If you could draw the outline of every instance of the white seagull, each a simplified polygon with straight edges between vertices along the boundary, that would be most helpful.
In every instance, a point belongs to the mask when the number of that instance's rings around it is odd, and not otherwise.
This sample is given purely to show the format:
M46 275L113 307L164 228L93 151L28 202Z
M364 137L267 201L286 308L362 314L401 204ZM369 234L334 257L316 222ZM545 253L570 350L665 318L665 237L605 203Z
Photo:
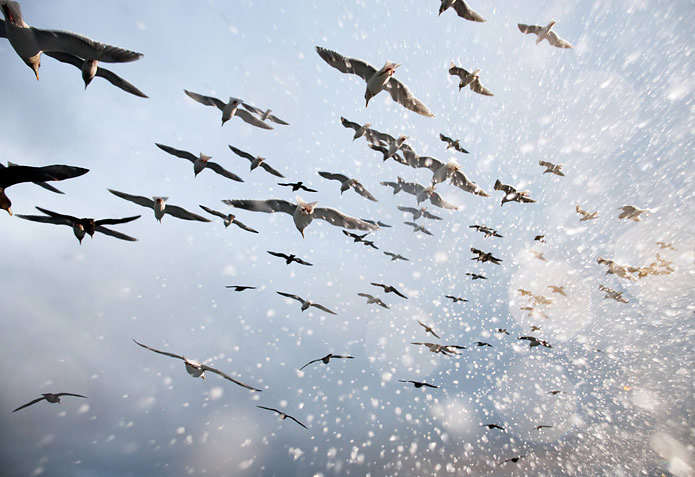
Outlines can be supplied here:
M469 86L471 90L482 95L489 96L493 96L495 95L482 85L479 79L480 68L476 69L471 73L463 68L457 67L452 61L448 71L450 75L460 77L459 87L459 91L466 86Z
M640 209L634 206L630 205L626 205L619 208L618 210L622 210L622 212L619 216L619 220L625 218L637 222L641 222L641 214L649 212L649 209Z
M484 22L486 21L480 14L469 8L464 0L441 0L441 4L439 10L439 16L448 9L453 7L456 12L458 16L470 21L477 22Z
M365 188L360 182L355 179L342 174L323 171L318 171L318 174L322 177L329 180L335 180L341 182L341 189L340 187L341 194L351 188L360 195L372 201L377 202L377 199L368 191Z
M284 179L285 176L265 162L265 158L260 156L254 156L231 145L228 145L229 147L235 154L248 160L251 162L250 167L251 172L259 166L271 174Z
M201 104L217 107L222 113L222 126L227 121L235 116L252 125L264 129L273 129L273 128L250 112L239 108L243 103L241 99L230 97L227 103L215 97L198 94L184 89L184 93Z
M110 189L107 189L113 194L119 197L137 204L144 207L153 209L155 217L160 223L165 213L181 219L205 222L209 222L211 220L190 212L180 207L172 205L165 204L169 197L159 197L155 196L151 199L146 197L133 195Z
M527 34L533 34L537 35L536 44L540 43L544 39L548 41L552 45L558 48L573 48L573 45L565 40L559 37L552 29L556 22L555 20L551 20L545 27L538 25L528 25L519 23L518 27L521 32Z
M297 295L284 292L276 291L276 293L282 296L293 299L298 301L302 304L301 309L302 312L306 310L312 306L331 314L336 315L338 314L322 305L305 299Z
M185 159L193 163L194 173L195 177L202 171L207 168L229 179L240 182L244 182L241 178L235 174L225 169L217 163L210 161L211 157L202 153L197 157L193 154L187 151L176 149L172 147L157 143L155 143L156 146L166 152L177 157Z

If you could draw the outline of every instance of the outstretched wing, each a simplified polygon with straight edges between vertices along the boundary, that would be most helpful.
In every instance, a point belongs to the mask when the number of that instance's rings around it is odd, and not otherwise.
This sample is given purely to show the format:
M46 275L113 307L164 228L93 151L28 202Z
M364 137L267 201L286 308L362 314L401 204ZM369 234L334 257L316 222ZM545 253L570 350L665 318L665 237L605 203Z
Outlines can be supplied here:
M518 26L519 30L523 33L528 34L534 34L538 35L543 28L542 26L536 25L528 25L519 23Z
M27 403L19 407L12 411L13 412L15 412L32 405L37 403L45 399L45 397L41 397Z
M230 381L238 385L253 391L261 392L261 390L241 382L233 378L225 373L207 365L201 363L201 368L206 371L209 371L213 373L217 374Z
M464 0L456 0L453 5L454 9L458 15L458 16L470 21L479 22L484 22L486 21L480 14L473 10L468 7Z
M302 303L306 302L305 301L303 298L297 295L284 292L276 291L277 294L296 300Z
M190 162L195 163L198 158L193 154L187 151L177 149L172 147L157 143L155 143L156 146L166 152L177 157L189 160Z
M234 116L238 117L244 121L254 126L264 129L268 129L269 130L274 128L269 125L248 111L241 109L237 109L237 110Z
M301 426L306 429L308 429L305 425L292 416L284 414L286 415L286 416L294 421Z
M350 229L369 230L369 231L378 229L379 227L357 218L349 216L333 208L314 208L313 217L315 218L324 220L334 225L341 227Z
M457 67L452 62L451 65L448 71L450 75L457 76L462 79L466 76L470 74L467 70L461 67Z
M258 231L254 229L235 219L232 223L236 225L240 228L249 232L256 233L258 233Z
M222 111L225 107L225 103L219 99L211 96L207 96L192 92L184 89L185 94L196 101L202 104L216 107Z
M225 214L216 210L207 207L202 205L199 205L202 209L210 214L224 219L226 216Z
M558 48L573 48L573 45L567 41L561 38L552 30L546 35L546 37L550 44Z
M300 368L298 369L301 370L302 370L309 365L316 362L321 361L322 361L323 358L320 358L313 360L309 362Z
M269 213L282 212L292 215L296 209L296 205L283 199L271 199L267 200L223 200L222 202L233 207L240 208L253 211Z
M143 55L140 53L114 46L97 42L81 35L71 32L56 30L47 30L31 27L32 32L40 50L47 52L56 51L67 52L80 58L91 59L95 59L102 62L117 63L134 61L140 59Z
M458 210L458 206L455 205L444 200L437 192L433 192L429 198L431 203L436 206L439 207L452 210Z
M285 178L285 176L265 162L261 162L259 166L271 174L281 178Z
M121 198L135 203L141 206L149 208L153 208L155 202L151 199L146 197L133 195L125 193L111 189L108 189L111 193Z
M384 87L390 94L393 100L410 110L427 117L434 117L434 114L428 109L426 105L416 98L406 86L398 80L392 77L391 77Z
M56 393L57 396L72 396L76 397L87 398L87 396L71 393L61 392L63 393Z
M312 303L311 306L315 307L325 312L335 315L337 315L337 313L331 310L324 306L317 303Z
M350 178L342 174L336 173L332 173L324 171L318 171L318 174L326 179L340 181L341 183L346 181Z
M489 197L489 194L473 182L469 180L465 174L459 170L453 173L450 178L450 183L455 186L467 192L468 192L485 197Z
M359 59L346 57L334 51L316 46L316 50L320 57L330 65L343 73L354 74L360 77L365 81L368 81L376 72L376 68L364 61Z
M379 201L368 191L366 189L360 182L355 181L353 185L354 190L359 194L364 197L372 201L377 202Z
M206 218L188 211L179 206L171 205L167 205L164 210L165 213L184 220L188 220L204 222L212 222Z
M138 345L144 348L157 353L167 356L180 359L185 361L185 358L182 356L153 348L140 343L133 339L134 342Z
M350 128L356 131L363 126L360 125L360 124L350 121L343 117L340 118L341 124L346 128Z

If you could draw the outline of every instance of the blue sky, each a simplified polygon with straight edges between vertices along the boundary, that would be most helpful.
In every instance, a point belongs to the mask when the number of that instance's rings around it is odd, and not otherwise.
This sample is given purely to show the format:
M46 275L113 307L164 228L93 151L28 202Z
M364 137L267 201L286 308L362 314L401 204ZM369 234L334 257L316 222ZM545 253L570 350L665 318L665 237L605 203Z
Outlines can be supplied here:
M657 473L692 476L693 388L693 133L694 129L693 3L614 0L604 2L550 1L498 6L470 3L488 22L475 25L446 12L437 18L438 1L323 2L84 2L23 2L24 20L35 27L72 30L94 39L145 53L139 62L106 66L147 92L149 100L130 96L97 77L85 92L78 70L44 56L38 83L5 39L0 42L2 89L0 160L32 165L63 163L90 168L86 176L54 184L66 194L57 195L27 184L9 188L15 214L35 214L34 205L77 216L142 218L116 228L140 240L129 244L99 234L79 245L69 229L2 216L5 281L0 297L4 310L0 338L4 391L0 396L1 459L16 475L507 475L581 475ZM355 244L329 223L312 222L303 240L288 216L237 211L239 220L261 232L253 235L220 223L189 223L166 216L159 225L152 212L111 195L106 188L147 196L169 196L169 202L200 213L199 204L231 212L220 200L296 196L228 150L229 144L264 157L290 181L301 180L320 192L301 196L358 217L379 219L393 226L371 234L379 251ZM443 183L436 189L461 210L428 209L445 220L425 224L434 236L414 235L396 205L415 206L414 198L378 185L398 177L427 184L431 172L384 161L340 124L341 116L393 135L406 134L417 153L458 160L467 176L492 195L482 199ZM380 94L364 109L364 81L331 68L314 51L316 45L381 66L387 59L402 64L395 75L435 113L435 119L417 116ZM183 89L224 98L235 95L292 123L266 132L234 119L220 128L220 112L190 100ZM199 359L264 390L253 395L212 374L205 381L189 378L180 362L138 348L131 340ZM674 263L674 273L630 282L604 273L598 255L637 267L652 262L657 252ZM205 170L194 179L191 164L163 153L155 142L207 155L245 180L239 184ZM445 342L467 346L480 339L495 345L448 358L409 344L414 341L439 342L417 325L417 319L432 325ZM554 294L548 320L527 317L519 287L550 297L550 284L566 286L567 298ZM560 51L519 32L516 22L546 24L554 17L556 32L576 47ZM496 95L488 98L459 88L447 71L450 61L467 69L481 68L481 82ZM380 200L375 204L318 176L319 169L355 176ZM496 179L529 190L536 204L499 204L501 193L492 190ZM14 414L9 411L45 392L85 393L89 399L37 405ZM274 291L294 292L338 311L337 317L306 310ZM618 208L628 204L651 209L641 223L618 221ZM527 334L534 324L553 349L533 349L513 338ZM258 404L282 409L308 425L308 431L254 407ZM490 251L503 260L502 266L472 262L470 246ZM265 250L293 252L315 266L286 265ZM329 352L356 356L297 371L300 366ZM460 138L469 155L447 152L438 133ZM624 292L629 305L603 299L599 283ZM373 281L393 284L410 296L406 301L368 285ZM562 163L566 177L543 175L538 160ZM467 227L479 222L498 229L504 238L486 238ZM358 291L380 295L392 309L367 306ZM428 391L403 385L398 379L431 381L442 387ZM580 223L574 205L599 213L598 220ZM403 253L410 262L390 262L383 250ZM235 283L260 288L237 294L224 287ZM479 427L491 421L507 427L503 434ZM443 295L462 295L471 301L452 305ZM470 281L465 272L485 273L488 281ZM517 465L497 462L525 453ZM675 251L658 249L660 239L673 244ZM533 257L531 250L543 251L547 263ZM545 394L552 388L566 391L558 397ZM495 328L508 328L511 337L494 333ZM545 244L532 241L536 234L546 234Z

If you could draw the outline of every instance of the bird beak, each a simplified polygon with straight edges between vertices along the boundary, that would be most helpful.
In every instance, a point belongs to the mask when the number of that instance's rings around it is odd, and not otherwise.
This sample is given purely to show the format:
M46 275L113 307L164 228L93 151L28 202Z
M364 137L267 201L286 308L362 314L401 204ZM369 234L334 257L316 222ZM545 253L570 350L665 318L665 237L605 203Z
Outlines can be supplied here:
M6 209L10 216L14 215L13 214L10 208L9 207Z

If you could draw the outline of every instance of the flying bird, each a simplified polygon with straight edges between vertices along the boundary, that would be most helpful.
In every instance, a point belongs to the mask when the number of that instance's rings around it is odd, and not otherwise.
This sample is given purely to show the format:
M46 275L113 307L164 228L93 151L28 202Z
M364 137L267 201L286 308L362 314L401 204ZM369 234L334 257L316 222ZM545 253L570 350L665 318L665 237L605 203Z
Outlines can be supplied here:
M505 194L501 202L501 207L504 203L514 201L522 203L532 203L537 202L529 197L528 198L529 191L517 191L517 189L512 186L501 183L500 180L497 180L494 185L494 190L502 190Z
M437 339L441 339L434 331L431 326L425 324L419 320L417 320L420 325L425 329L425 332L429 333L436 337Z
M499 429L505 431L505 428L496 424L482 424L481 427L486 427L489 429Z
M508 335L510 335L510 333L504 328L498 328L497 327L496 332Z
M531 336L523 336L516 339L521 340L528 340L529 342L529 347L533 347L541 345L548 348L552 348L552 347L547 341L538 339L538 338Z
M525 457L525 455L521 455L519 456L513 457L505 460L499 463L499 465L506 464L504 463L510 462L517 463L521 458Z
M458 297L451 295L445 295L445 297L451 299L454 303L461 302L468 302L468 300L460 297Z
M398 210L408 213L412 214L414 221L421 217L434 220L442 220L442 218L426 211L426 207L422 207L418 209L410 207L401 206L397 206Z
M370 133L369 138L371 139L369 146L371 149L382 153L383 162L392 157L397 162L407 165L407 162L396 153L400 150L408 150L409 146L404 142L410 137L403 135L401 135L397 138L385 133L370 129L369 132Z
M42 393L42 397L33 400L19 407L11 412L15 412L37 403L43 400L45 400L50 403L60 403L61 401L60 396L72 396L76 397L87 398L86 396L77 394L69 393L61 392L63 393Z
M222 113L221 126L233 117L237 117L250 124L259 128L266 129L274 129L269 125L259 118L247 110L238 108L244 103L241 99L230 97L227 103L215 97L198 94L184 89L185 94L194 100L204 105L217 107Z
M317 46L316 50L320 57L330 65L343 73L354 74L362 78L367 83L365 93L366 107L370 99L383 90L388 91L392 99L408 109L424 116L430 117L434 116L424 103L417 99L403 83L393 77L396 70L400 65L387 61L382 68L378 70L363 60L345 57L334 51Z
M268 254L285 259L285 263L288 265L294 262L303 265L309 266L313 266L312 264L303 260L299 258L293 254L286 254L281 252L267 251Z
M298 181L300 182L290 183L277 183L277 185L291 187L293 192L294 191L303 190L309 192L318 192L317 190L309 188L305 186L304 185L302 181Z
M518 27L521 32L525 34L534 34L537 36L536 45L545 39L553 46L560 48L573 48L573 45L567 41L559 37L552 29L556 22L555 20L551 20L545 27L538 25L528 25L519 23Z
M483 233L486 238L491 237L495 237L502 238L503 236L499 234L496 230L490 228L484 225L472 225L468 227L471 228Z
M249 232L258 233L258 231L252 228L237 220L235 215L231 214L224 214L224 213L207 207L202 205L199 205L201 208L210 214L219 217L223 219L223 222L226 228L231 224L235 224L240 228Z
M0 168L0 207L12 215L11 206L12 203L5 193L6 189L13 185L25 182L37 182L56 181L68 179L80 176L87 173L90 170L83 168L74 166L62 165L52 165L40 167L14 165L10 167Z
M189 359L185 357L153 348L140 343L133 339L136 344L151 351L167 356L179 359L184 361L186 371L193 377L199 377L205 380L205 372L208 371L217 374L226 379L238 385L253 391L257 391L260 392L261 390L245 384L214 368L194 360Z
M553 428L553 425L539 425L535 426L535 428L536 430L540 430L544 428Z
M444 134L440 133L439 136L440 140L447 143L447 145L446 149L454 148L457 151L464 153L470 153L460 145L460 140L454 140L451 138L444 135Z
M467 86L469 86L471 90L479 94L487 96L494 96L493 93L482 85L479 78L480 68L473 70L475 71L470 72L463 68L456 66L452 61L448 71L450 75L460 77L459 87L459 91Z
M641 270L638 268L619 264L613 260L609 259L605 259L601 257L597 257L597 264L608 265L608 269L605 274L615 274L620 277L629 280L635 280L634 276L630 275L631 274L637 273Z
M492 345L486 342L476 341L473 343L476 344L477 347L492 347Z
M383 289L385 293L393 293L402 298L407 299L408 297L406 296L394 287L390 285L383 284L381 283L371 282L370 284L374 286L383 288Z
M4 24L0 26L0 36L7 37L14 50L21 58L34 72L38 81L41 56L42 52L62 52L81 58L85 61L94 60L112 63L128 62L137 60L144 55L139 53L114 46L100 43L75 33L59 30L46 30L32 27L24 22L19 3L14 1L4 1L0 4L5 20Z
M464 0L441 0L441 3L438 16L448 9L453 7L458 16L467 20L475 22L484 22L486 21L480 14L469 8Z
M581 215L580 222L582 221L586 221L596 219L598 216L598 211L593 212L591 213L585 210L583 210L577 203L576 208L576 212Z
M435 185L433 184L426 187L414 182L404 182L400 185L402 190L407 193L416 196L417 203L429 200L432 205L443 208L453 210L458 210L458 206L448 202L441 197L435 190Z
M672 244L671 243L667 243L662 241L656 241L658 242L654 242L662 249L669 249L675 251L677 250L672 246Z
M622 210L622 212L618 218L621 219L625 218L637 222L641 222L641 214L649 212L649 209L640 209L634 206L630 205L626 205L619 208L618 210Z
M548 173L552 173L559 176L563 176L565 175L561 170L562 165L560 164L554 164L550 162L544 161L539 161L539 165L540 165L547 168L546 169L543 173L543 174Z
M449 179L451 184L466 192L485 197L489 197L489 194L468 178L461 170L460 164L452 159L445 163L429 156L420 156L414 155L408 159L408 164L414 168L429 168L433 173L431 183L431 187ZM411 183L407 183L403 190L409 192L406 188Z
M272 110L268 109L263 110L263 109L255 107L247 103L243 102L242 105L243 108L257 115L263 121L269 120L277 124L284 125L289 125L289 123L275 116L270 114Z
M331 353L330 353L325 356L321 358L315 359L307 363L299 369L302 370L311 364L312 364L319 361L325 363L323 364L327 364L329 363L331 359L353 359L354 357L353 356L345 355L335 355Z
M385 251L383 253L388 256L391 257L391 261L399 260L408 261L409 261L409 259L399 254L391 252Z
M500 265L502 260L497 258L492 255L492 252L484 252L476 248L471 247L471 252L478 255L470 260L474 260L482 262L486 262L488 261L492 263Z
M153 209L155 217L160 223L165 213L180 219L204 222L209 222L211 220L190 212L180 207L172 205L166 205L167 197L159 197L155 196L151 199L141 196L132 195L111 189L107 189L113 194L121 198L132 202L144 207Z
M301 303L301 310L302 312L312 306L317 308L330 314L337 315L337 313L329 309L324 306L302 298L297 295L283 292L276 291L276 293L282 296L296 300Z
M305 429L309 429L307 427L295 418L283 412L276 409L263 406L257 405L257 407L263 409L275 412L275 413L279 414L281 420L287 419L287 418L291 419L301 426L305 428Z
M466 347L457 345L444 345L432 343L424 342L412 342L411 344L415 345L419 345L426 346L430 352L444 354L445 356L449 356L453 354L458 355L459 353L455 350L462 349L466 349Z
M369 232L362 234L363 235L353 233L343 230L343 234L351 238L352 238L355 243L359 242L363 242L365 237L369 234Z
M375 221L371 219L360 219L370 224L374 225L378 227L384 227L388 228L392 227L392 226L382 222L383 221Z
M558 394L565 393L564 391L560 390L550 390L552 391L548 391L546 394L556 395Z
M413 384L415 388L427 387L432 388L439 388L439 386L433 385L428 383L415 381L411 380L403 380L399 379L399 382L409 383Z
M547 241L545 239L546 235L535 235L534 237L534 241L538 241L544 243Z
M551 289L553 293L557 293L561 295L566 297L567 296L564 290L564 287L562 286L558 286L550 285L547 287Z
M176 149L172 147L157 143L154 144L162 150L174 156L187 160L193 164L194 175L196 176L206 168L211 170L229 179L239 182L243 182L243 179L237 175L225 169L217 163L210 161L211 157L202 153L202 152L197 156L187 151Z
M473 280L482 279L487 279L486 277L480 274L472 273L468 273L468 272L464 274L467 276L471 276L472 281Z
M286 177L285 176L265 162L265 158L260 156L255 157L250 154L239 149L229 144L229 147L235 154L248 160L251 162L250 167L250 172L260 166L262 168L272 175L282 178Z
M372 201L377 202L377 200L358 180L339 173L334 173L323 171L318 171L318 174L325 179L339 181L341 184L340 190L341 194L351 188L360 195Z
M421 232L427 235L428 235L432 236L433 234L423 226L414 222L406 221L404 221L404 224L409 225L413 227L413 232Z
M367 304L376 304L384 308L385 308L389 309L390 307L386 304L379 298L367 293L366 293L361 292L356 295L367 298Z
M378 229L378 226L370 224L360 219L348 216L337 210L332 208L326 208L316 207L318 202L306 203L298 195L296 198L297 204L281 199L257 200L223 200L222 202L230 206L258 212L272 213L277 212L282 212L291 215L297 229L304 238L304 229L315 219L319 219L324 220L335 226L351 229L367 230L369 231Z
M345 128L349 128L354 130L355 132L353 137L353 141L363 136L365 136L367 140L371 142L369 134L369 128L371 127L371 123L364 123L363 125L350 121L343 117L340 117L341 123Z
M225 288L231 288L235 291L237 292L241 292L247 290L255 289L257 288L252 286L236 285L226 285Z
M534 250L529 250L530 253L536 258L542 261L547 262L547 260L544 256L543 252L541 252Z
M599 290L605 292L604 298L609 298L622 303L629 303L627 299L625 299L622 295L623 292L619 292L603 285L599 283Z

